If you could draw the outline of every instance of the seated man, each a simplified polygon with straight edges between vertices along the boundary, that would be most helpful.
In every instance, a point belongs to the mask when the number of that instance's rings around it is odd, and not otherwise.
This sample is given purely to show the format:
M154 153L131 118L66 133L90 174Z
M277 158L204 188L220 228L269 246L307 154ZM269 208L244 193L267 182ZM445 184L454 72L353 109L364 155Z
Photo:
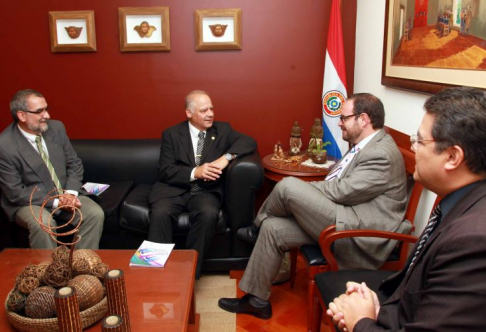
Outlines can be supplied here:
M51 214L55 209L55 220L54 224L63 225L72 218L74 213L75 217L70 226L78 225L80 212L75 209L80 209L83 219L79 232L81 239L76 248L98 249L103 228L104 216L102 209L89 198L78 194L81 189L81 183L83 176L83 166L72 147L63 124L55 120L50 120L49 108L42 94L34 90L21 90L14 95L10 104L11 114L14 120L0 135L0 186L2 193L1 205L10 220L29 230L29 240L31 248L53 248L57 246L56 242L42 228L37 221L44 200L48 194L55 195L59 193L59 199L49 200L42 212L42 222L47 225ZM32 213L30 207L30 199L32 191L37 186L37 191L32 197Z
M349 283L347 292L330 303L328 313L340 328L346 327L348 331L484 331L486 327L486 316L483 311L486 304L486 222L484 218L486 211L486 107L486 92L475 88L451 88L431 97L425 103L425 113L417 135L411 136L412 147L416 154L415 180L421 182L423 186L443 198L429 221L403 269L383 282L380 287L380 293L392 295L381 305L365 284Z
M335 223L338 230L351 229L375 229L400 232L410 230L410 224L402 223L406 204L406 179L403 159L393 139L383 131L385 113L381 100L370 94L356 94L346 101L341 112L340 125L343 138L353 146L323 181L308 183L292 177L286 178L279 182L263 204L252 226L238 230L238 237L251 241L257 240L247 267L239 285L240 289L247 293L242 299L220 299L219 306L231 312L252 314L260 318L271 318L271 307L269 301L272 281L278 272L284 253L292 248L307 244L316 244L322 230ZM394 246L394 241L361 239L346 239L336 242L335 250L340 266L346 268L379 268L389 255Z
M155 184L150 195L151 208L149 234L148 240L160 243L172 243L172 225L175 225L180 214L188 210L191 225L187 240L187 248L198 250L196 278L199 278L203 259L213 237L223 197L224 179L223 171L233 159L252 153L256 150L256 142L251 138L233 130L227 122L214 122L214 112L211 100L205 91L193 91L186 96L185 105L185 113L188 120L169 128L162 133L162 143L160 153L159 167L160 181Z

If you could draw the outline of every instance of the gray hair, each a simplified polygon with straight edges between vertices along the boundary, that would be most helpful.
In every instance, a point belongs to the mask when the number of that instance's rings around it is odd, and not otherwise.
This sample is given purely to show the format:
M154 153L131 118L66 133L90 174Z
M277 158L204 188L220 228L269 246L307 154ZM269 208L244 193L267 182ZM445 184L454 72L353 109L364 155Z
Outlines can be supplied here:
M200 90L193 90L195 91L191 91L185 98L185 109L188 109L192 112L190 113L194 113L194 107L195 107L194 103L194 99L196 95L205 95L209 97L208 93L204 91Z
M15 93L10 102L10 108L11 114L15 122L19 121L17 114L18 111L29 111L28 106L28 100L30 96L34 96L38 97L43 98L43 95L39 92L35 90L31 89L27 89L23 90L19 90L19 91Z

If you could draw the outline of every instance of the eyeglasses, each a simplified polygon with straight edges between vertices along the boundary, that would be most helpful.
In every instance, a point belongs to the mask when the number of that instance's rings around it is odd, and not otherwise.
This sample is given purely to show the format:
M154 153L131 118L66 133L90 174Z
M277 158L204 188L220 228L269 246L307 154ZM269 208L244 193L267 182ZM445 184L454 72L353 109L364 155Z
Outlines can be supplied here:
M425 140L427 139L419 139L418 135L416 134L414 134L410 136L410 141L412 149L415 150L416 148L416 144L420 142L432 142L437 141L432 139Z
M340 118L340 121L345 122L350 118L354 116L355 117L361 115L359 114L353 114L346 116L342 116L338 117Z
M35 111L33 111L21 110L24 112L38 115L42 115L50 110L49 106L43 109L39 109Z

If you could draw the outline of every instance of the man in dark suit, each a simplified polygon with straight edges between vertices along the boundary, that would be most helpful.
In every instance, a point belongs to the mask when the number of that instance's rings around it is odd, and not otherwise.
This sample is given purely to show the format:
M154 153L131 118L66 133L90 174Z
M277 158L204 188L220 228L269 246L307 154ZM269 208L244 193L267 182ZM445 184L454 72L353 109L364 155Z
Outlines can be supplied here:
M424 107L426 112L417 134L411 137L412 147L416 154L416 166L414 178L442 198L438 209L430 219L403 270L383 282L379 290L383 296L390 295L387 300L380 304L375 293L363 284L348 282L346 293L330 303L328 313L340 327L352 331L484 331L486 327L486 316L484 312L486 301L486 182L486 92L475 88L452 88L441 92L427 100Z
M102 209L89 198L78 194L81 189L81 182L83 175L83 166L72 147L63 124L55 120L50 120L49 108L43 95L34 90L21 90L16 93L10 103L11 114L14 120L0 135L0 187L2 192L1 205L10 220L29 230L29 240L31 248L55 248L56 244L49 234L44 231L36 219L42 218L42 223L48 226L51 213L54 212L53 224L63 225L75 216L68 228L79 223L79 209L84 219L79 229L80 241L75 247L80 248L98 249L103 227L104 215ZM43 210L41 207L45 198L55 194L60 194L59 198L48 200ZM37 188L30 203L31 194L36 186Z
M160 180L154 186L150 195L151 212L150 216L149 241L164 243L172 243L172 225L175 225L180 214L188 211L191 225L187 240L187 248L198 250L198 258L196 278L200 276L203 258L215 232L216 223L223 198L224 170L233 159L256 151L256 142L251 138L233 130L227 122L214 122L214 112L211 100L207 93L203 91L193 91L186 96L185 105L185 112L188 120L169 128L162 133L162 142L159 163L159 170Z

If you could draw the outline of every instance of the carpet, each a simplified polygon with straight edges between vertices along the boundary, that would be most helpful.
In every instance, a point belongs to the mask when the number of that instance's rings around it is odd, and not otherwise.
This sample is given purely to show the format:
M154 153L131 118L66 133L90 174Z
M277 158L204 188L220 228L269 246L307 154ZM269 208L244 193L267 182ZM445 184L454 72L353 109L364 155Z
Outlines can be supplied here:
M221 297L236 297L236 279L230 279L229 275L202 275L200 279L196 281L195 290L196 312L200 314L200 332L212 332L216 331L221 332L236 332L236 315L225 311L219 308L218 301Z

